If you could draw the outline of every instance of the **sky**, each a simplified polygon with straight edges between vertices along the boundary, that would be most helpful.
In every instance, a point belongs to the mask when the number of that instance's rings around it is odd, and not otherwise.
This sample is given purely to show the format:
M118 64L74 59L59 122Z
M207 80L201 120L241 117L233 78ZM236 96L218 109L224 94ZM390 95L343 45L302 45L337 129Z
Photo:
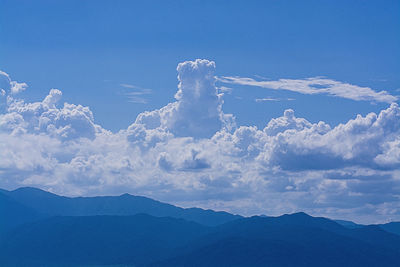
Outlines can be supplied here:
M247 215L263 214L270 215L304 211L313 215L370 223L400 220L400 36L400 1L108 1L40 1L0 0L0 188L11 189L26 186L34 186L60 194L74 196L133 194L146 196L186 207L197 206Z

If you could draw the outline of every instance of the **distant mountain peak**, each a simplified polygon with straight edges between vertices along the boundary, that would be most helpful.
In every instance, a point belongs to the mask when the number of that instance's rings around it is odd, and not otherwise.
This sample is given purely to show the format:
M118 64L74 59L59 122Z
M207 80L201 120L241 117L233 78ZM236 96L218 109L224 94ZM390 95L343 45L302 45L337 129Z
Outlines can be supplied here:
M45 190L39 189L41 188L29 187L21 187L11 191L9 192L16 193L28 193L35 194L50 195L59 196L51 192Z
M288 214L284 214L286 215L294 217L305 217L309 218L314 216L312 216L304 212L294 212L296 213Z
M43 192L50 193L47 191L43 190L39 188L32 187L26 186L28 187L20 187L14 190L11 191L13 192L24 191L28 191Z

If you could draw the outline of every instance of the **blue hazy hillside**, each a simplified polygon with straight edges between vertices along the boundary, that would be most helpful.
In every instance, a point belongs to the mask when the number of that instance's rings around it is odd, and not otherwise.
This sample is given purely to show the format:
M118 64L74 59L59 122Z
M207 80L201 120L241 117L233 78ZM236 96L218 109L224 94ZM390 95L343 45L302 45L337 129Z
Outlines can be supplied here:
M0 237L6 232L16 226L27 222L36 220L42 218L41 214L35 210L24 205L8 196L4 194L4 191L0 191Z
M14 191L0 190L0 225L2 232L0 240L0 266L97 266L101 265L150 266L398 266L400 251L400 236L397 231L399 223L363 226L346 221L335 221L325 218L310 216L304 213L298 213L276 217L243 217L201 209L184 209L147 198L128 195L113 197L68 198L56 195L34 188L22 188Z
M185 209L144 197L125 194L118 196L86 197L81 197L71 198L57 195L35 188L25 187L12 191L8 191L2 190L4 194L26 206L42 214L46 214L50 216L83 216L106 215L119 215L123 216L144 213L158 217L163 217L167 216L184 219L212 226L220 224L240 218L241 216L230 214L226 212L218 212L196 208L191 208Z
M389 222L391 223L382 224L378 226L382 228L382 229L388 232L393 233L399 235L400 235L400 222Z
M251 217L242 219L219 226L211 233L196 241L193 246L181 254L158 264L162 266L190 266L195 261L197 266L398 266L398 256L400 252L400 237L385 232L380 229L366 229L360 233L345 228L328 219L312 217L303 213L287 215L274 218Z
M177 248L207 232L209 227L180 219L165 217L155 217L143 214L131 216L61 216L53 217L23 226L9 233L4 241L0 246L0 258L4 264L16 264L32 266L41 265L45 263L55 266L59 264L69 264L73 266L83 264L87 265L118 264L127 264L142 265L147 264L155 260L165 258Z

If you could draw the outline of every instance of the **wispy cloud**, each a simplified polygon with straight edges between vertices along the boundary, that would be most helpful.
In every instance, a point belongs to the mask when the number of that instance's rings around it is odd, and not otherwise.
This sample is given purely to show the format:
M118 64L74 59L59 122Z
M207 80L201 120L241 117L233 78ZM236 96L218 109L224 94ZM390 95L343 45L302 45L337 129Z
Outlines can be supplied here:
M323 94L350 99L358 101L370 101L391 103L397 101L398 97L392 95L386 91L376 91L368 87L363 87L322 77L316 77L301 79L283 79L267 81L258 81L254 79L243 77L223 76L218 78L219 81L224 83L254 86L277 90L286 90L304 94Z
M132 96L128 95L128 102L133 103L146 104L148 103L147 99L146 99L142 97L136 96Z
M126 88L136 89L140 87L131 84L121 83L120 86Z
M218 93L224 93L231 94L233 89L229 87L223 86L219 86L221 87L217 87Z
M258 102L268 102L273 101L271 102L278 101L292 101L296 99L292 98L277 98L268 97L264 98L256 98L255 101Z
M123 83L121 83L120 86L125 88L130 89L130 90L131 91L123 93L128 97L128 102L132 103L136 103L145 104L148 102L146 98L143 96L152 94L152 90L147 88L143 88L135 85Z

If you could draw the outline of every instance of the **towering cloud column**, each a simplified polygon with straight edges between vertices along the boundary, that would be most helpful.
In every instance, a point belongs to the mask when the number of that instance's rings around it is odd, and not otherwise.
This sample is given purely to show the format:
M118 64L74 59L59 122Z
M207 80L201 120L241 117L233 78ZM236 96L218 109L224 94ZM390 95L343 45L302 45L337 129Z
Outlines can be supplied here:
M215 84L216 79L214 75L215 69L215 63L212 61L198 59L194 61L187 61L179 64L177 68L179 84L177 93L175 94L176 102L169 104L161 109L150 112L144 112L137 117L136 122L129 128L136 131L134 136L138 136L137 131L139 125L147 130L162 129L178 137L183 137L188 136L198 138L208 138L223 128L231 129L234 124L234 119L232 115L223 113L222 108L223 101L220 94L218 94Z

